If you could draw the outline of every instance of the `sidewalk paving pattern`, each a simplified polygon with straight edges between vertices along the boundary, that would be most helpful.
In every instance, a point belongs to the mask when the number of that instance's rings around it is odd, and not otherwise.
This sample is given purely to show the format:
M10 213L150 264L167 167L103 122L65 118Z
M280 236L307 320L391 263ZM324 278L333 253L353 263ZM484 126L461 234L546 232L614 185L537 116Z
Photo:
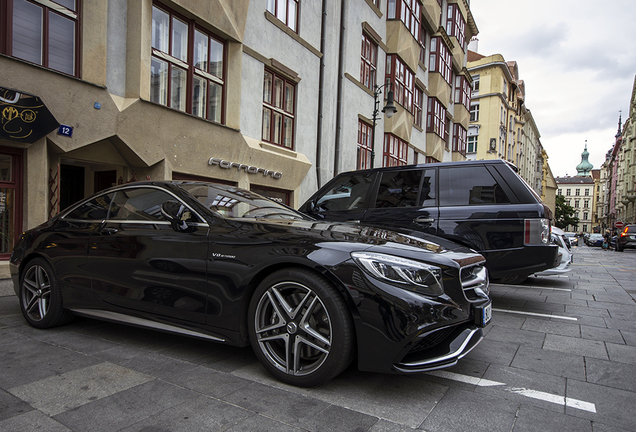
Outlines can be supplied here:
M308 389L293 388L272 379L256 360L250 348L240 348L78 317L71 325L40 331L25 324L9 280L0 281L0 431L253 431L499 431L636 431L636 419L632 413L636 402L636 251L616 252L583 246L574 248L574 268L566 277L532 277L521 286L491 284L495 314L482 343L454 368L408 376L362 373L353 366L323 387Z

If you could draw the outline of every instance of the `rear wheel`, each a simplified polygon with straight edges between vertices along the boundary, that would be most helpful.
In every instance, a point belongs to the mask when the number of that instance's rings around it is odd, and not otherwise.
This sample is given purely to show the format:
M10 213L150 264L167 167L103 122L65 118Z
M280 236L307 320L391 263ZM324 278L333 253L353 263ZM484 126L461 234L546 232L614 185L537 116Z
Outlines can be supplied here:
M292 385L306 387L320 385L330 380L340 373L350 364L353 353L353 324L348 308L337 290L324 277L302 269L289 269L276 272L263 280L254 293L249 307L248 324L251 344L259 360L268 371L279 380Z
M62 298L56 278L50 265L43 258L37 258L30 262L23 271L20 280L19 297L22 314L30 325L37 328L48 328L61 325L66 323L72 319L72 314L68 311L64 310L62 306Z

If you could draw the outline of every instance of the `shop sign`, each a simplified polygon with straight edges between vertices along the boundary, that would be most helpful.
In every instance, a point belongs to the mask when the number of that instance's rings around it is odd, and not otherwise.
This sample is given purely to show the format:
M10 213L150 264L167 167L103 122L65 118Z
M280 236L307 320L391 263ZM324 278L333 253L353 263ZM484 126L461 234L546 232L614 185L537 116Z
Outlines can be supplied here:
M241 164L224 160L217 158L211 157L208 162L208 165L212 166L213 165L219 166L221 168L226 169L230 169L235 168L239 171L243 170L249 174L255 174L262 173L264 177L270 176L274 179L280 179L284 175L280 172L273 171L262 168Z
M18 92L18 91L0 87L0 138L26 143L33 143L57 128L59 124L52 114L47 108L39 97L30 94Z

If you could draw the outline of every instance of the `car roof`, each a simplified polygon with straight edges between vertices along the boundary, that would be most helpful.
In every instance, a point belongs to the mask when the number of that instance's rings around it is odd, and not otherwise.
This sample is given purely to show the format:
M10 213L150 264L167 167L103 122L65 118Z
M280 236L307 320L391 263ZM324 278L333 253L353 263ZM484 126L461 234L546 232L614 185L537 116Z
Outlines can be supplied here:
M509 167L514 171L518 173L518 168L511 162L501 159L491 159L489 160L476 160L456 161L442 162L428 163L413 165L408 165L388 167L380 167L363 170L353 170L341 173L341 174L345 174L348 172L362 172L360 173L369 172L379 172L396 170L396 168L406 170L420 168L427 168L442 167L455 166L457 167L475 165L505 165Z

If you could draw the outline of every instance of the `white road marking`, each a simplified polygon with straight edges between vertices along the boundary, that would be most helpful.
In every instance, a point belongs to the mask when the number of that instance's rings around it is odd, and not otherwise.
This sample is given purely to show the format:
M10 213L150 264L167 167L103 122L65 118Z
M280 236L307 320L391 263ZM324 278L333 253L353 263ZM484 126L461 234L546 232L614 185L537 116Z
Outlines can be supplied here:
M513 387L508 386L504 383L450 372L442 370L433 371L426 373L429 375L478 386L479 387L487 387L502 386L502 390L521 395L527 397L563 406L567 406L581 410L596 413L596 409L595 404L568 397L556 395L549 393L530 389Z
M497 312L506 313L518 314L525 315L542 317L551 318L563 319L564 320L578 321L578 318L572 317L560 316L556 315L546 314L527 312L511 310L507 310L494 308L492 310Z

